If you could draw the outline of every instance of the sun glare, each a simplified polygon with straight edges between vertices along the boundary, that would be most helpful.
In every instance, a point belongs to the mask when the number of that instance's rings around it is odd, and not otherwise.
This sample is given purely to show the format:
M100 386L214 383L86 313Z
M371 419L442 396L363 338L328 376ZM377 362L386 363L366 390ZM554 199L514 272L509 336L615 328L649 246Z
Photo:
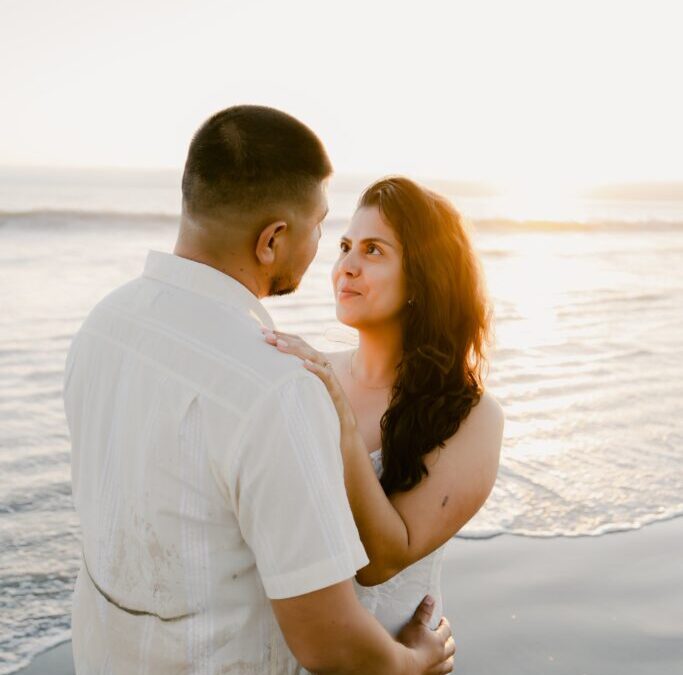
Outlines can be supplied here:
M584 185L578 181L570 178L558 178L529 174L520 178L499 183L500 196L499 201L506 216L514 220L549 221L553 220L572 221L580 221L583 216L580 200L580 192Z

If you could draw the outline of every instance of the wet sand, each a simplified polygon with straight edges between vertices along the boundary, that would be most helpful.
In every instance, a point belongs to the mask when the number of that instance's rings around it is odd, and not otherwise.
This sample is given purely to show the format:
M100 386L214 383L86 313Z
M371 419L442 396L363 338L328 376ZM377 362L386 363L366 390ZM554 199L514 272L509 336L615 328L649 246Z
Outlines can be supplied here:
M673 675L683 671L683 517L647 526L640 530L595 537L538 539L503 535L490 540L455 539L445 555L442 583L445 611L450 620L458 647L455 673L463 675ZM27 669L19 671L22 675L73 675L69 641L38 656Z

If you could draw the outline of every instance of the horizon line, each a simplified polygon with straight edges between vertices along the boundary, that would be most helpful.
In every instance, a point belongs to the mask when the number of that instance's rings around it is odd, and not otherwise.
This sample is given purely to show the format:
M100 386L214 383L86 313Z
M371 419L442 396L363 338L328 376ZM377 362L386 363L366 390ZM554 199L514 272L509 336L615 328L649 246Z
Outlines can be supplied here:
M622 199L629 196L633 199L676 201L683 199L683 178L634 178L586 183L573 190L576 197L600 199ZM492 197L503 196L506 192L506 181L503 179L432 176L423 176L404 172L334 171L332 177L347 183L347 187L352 187L349 183L358 184L376 180L382 176L405 175L429 186L451 189L458 187L474 193L470 196ZM12 164L0 163L0 171L30 171L79 172L93 171L97 172L140 173L157 173L182 174L182 166L134 166L112 165L67 165L18 163ZM562 181L557 182L558 187L562 187Z

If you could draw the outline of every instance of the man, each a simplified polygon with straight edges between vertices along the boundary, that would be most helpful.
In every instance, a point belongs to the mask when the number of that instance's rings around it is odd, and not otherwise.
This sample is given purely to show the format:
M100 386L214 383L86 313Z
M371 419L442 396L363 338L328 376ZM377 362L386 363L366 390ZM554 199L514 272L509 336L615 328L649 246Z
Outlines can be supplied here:
M89 315L74 341L67 360L64 400L73 444L72 467L74 500L82 525L83 559L74 594L72 628L76 673L290 674L307 670L323 673L411 674L451 672L454 647L447 620L434 632L425 627L432 611L424 602L396 642L357 601L350 578L368 563L344 491L338 419L322 383L294 358L280 354L264 343L259 327L273 323L258 298L294 291L315 254L327 208L325 188L332 167L318 138L304 125L282 112L263 107L239 106L217 113L200 128L191 143L183 177L183 212L174 255L150 252L143 275L110 294Z

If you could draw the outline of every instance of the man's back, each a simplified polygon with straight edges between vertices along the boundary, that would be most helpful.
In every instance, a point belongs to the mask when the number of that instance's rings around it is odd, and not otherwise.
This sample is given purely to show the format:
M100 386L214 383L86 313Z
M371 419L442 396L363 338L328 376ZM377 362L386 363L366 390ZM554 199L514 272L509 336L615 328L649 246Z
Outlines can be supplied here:
M94 309L75 339L66 365L65 402L73 446L72 464L74 500L82 525L84 557L75 592L72 628L77 671L84 672L262 673L295 673L296 666L274 618L268 598L293 597L349 578L367 562L346 499L338 440L338 419L321 383L295 361L265 346L258 327L271 324L266 311L245 287L215 269L171 255L151 253L143 276L111 294Z

